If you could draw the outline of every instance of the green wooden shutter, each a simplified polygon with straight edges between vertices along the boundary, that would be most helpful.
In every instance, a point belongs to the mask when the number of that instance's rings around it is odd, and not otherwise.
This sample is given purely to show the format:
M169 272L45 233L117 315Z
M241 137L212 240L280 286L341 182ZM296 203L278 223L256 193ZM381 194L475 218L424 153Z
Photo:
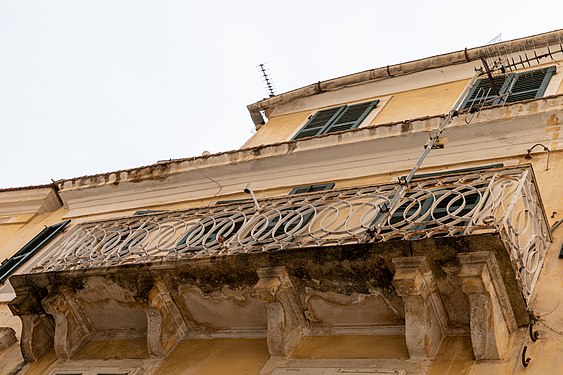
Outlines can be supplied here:
M504 167L504 163L494 163L496 164L491 164L473 167L467 168L458 169L450 170L445 170L441 171L422 174L416 174L413 176L411 181L433 177L441 177L456 174L468 172L480 171L483 170L500 168Z
M324 128L335 118L343 111L346 106L341 106L319 111L313 115L305 125L293 138L294 140L297 139L314 136L322 134Z
M491 82L489 78L482 78L477 81L470 91L461 108L466 109L478 104L487 106L514 102L542 97L552 76L556 71L556 66L544 68L531 71L513 74L497 76L493 78L497 87L500 87L500 95L509 94L505 97L497 98L497 93L493 92Z
M329 190L333 188L335 184L331 182L331 183L309 185L296 187L291 190L289 194L292 195L297 194L301 194L311 192L321 191L325 190Z
M167 212L169 210L152 210L148 209L150 210L142 210L134 212L133 215L136 216L142 215L155 214Z
M461 107L461 109L466 109L476 105L482 105L486 106L499 104L501 99L497 97L499 93L494 92L492 87L491 80L487 77L478 80L473 86ZM500 94L504 94L512 79L513 75L501 75L493 77L496 87L500 89Z
M378 99L373 101L347 106L344 110L323 129L322 134L337 132L352 129L358 127L371 111L379 103Z
M215 202L215 205L223 205L237 203L253 203L253 200L250 198L245 198L243 199L238 199L224 200L220 200Z
M542 97L552 76L556 72L556 67L552 65L552 67L519 73L515 75L514 82L512 83L511 92L506 101L507 102L514 102Z
M379 102L378 100L351 105L346 105L319 111L311 117L307 123L293 138L293 140L308 137L335 132L342 131L358 127L361 123Z
M62 222L45 228L25 245L15 254L12 257L5 260L0 264L0 284L4 283L8 278L12 274L23 264L65 228L71 220L67 220Z

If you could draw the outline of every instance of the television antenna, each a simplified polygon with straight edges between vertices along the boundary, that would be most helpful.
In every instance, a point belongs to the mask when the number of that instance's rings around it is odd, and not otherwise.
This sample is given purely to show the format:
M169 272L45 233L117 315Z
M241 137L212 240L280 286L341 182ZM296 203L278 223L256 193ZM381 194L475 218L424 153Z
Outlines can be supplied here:
M267 72L267 70L264 63L262 63L258 65L258 66L263 77L264 83L265 81L267 92L268 90L269 97L273 97L275 96L274 87L273 83Z
M412 179L432 149L438 148L439 138L454 117L458 116L465 98L481 75L486 75L490 79L493 92L498 96L501 92L494 80L495 76L500 76L510 72L514 72L521 68L526 68L544 63L543 59L550 59L555 62L554 54L563 53L563 42L560 38L556 41L546 39L540 46L533 40L529 41L516 47L510 43L497 42L501 37L500 33L485 46L479 56L483 66L475 69L475 74L458 98L453 106L434 131L430 132L430 138L418 160L407 175L399 178L400 185L390 201L380 205L380 212L384 213L367 229L368 236L367 240L375 238L379 228L390 218L401 202ZM558 41L558 47L551 51L550 45L556 45ZM479 105L485 105L485 101ZM469 108L470 114L473 108Z

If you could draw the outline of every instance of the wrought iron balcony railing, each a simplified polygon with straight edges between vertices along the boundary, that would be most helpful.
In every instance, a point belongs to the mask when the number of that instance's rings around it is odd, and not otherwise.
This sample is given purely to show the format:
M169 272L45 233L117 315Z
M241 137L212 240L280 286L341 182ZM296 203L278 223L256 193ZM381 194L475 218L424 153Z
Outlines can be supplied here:
M411 240L440 236L453 236L483 233L499 233L513 262L526 298L531 294L540 271L550 234L531 168L520 167L488 170L416 180L410 183L398 205L388 213L385 208L399 189L397 184L382 185L288 196L262 200L258 210L252 202L246 202L92 222L78 225L55 245L49 259L31 271L34 273L121 265L270 251L295 248L353 244L394 240Z

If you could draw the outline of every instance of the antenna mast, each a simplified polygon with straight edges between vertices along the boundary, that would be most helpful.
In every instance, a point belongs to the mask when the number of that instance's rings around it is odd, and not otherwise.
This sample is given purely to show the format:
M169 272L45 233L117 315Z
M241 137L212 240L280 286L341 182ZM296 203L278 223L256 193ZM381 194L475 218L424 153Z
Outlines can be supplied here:
M548 58L554 59L552 54L559 53L563 53L563 43L559 39L559 48L554 51L550 50L548 41L546 39L545 52L537 54L537 46L533 43L518 50L511 49L509 45L502 43L494 43L500 39L500 34L493 39L479 57L483 66L475 69L474 75L446 116L441 122L435 131L430 133L430 138L419 158L408 174L408 175L399 179L400 184L399 188L388 203L383 203L380 207L380 212L384 214L371 225L367 230L367 234L373 239L384 222L388 220L403 198L409 184L417 171L421 166L432 149L435 149L440 136L451 122L454 117L458 116L465 98L477 80L481 75L486 74L490 80L492 88L496 95L500 95L498 87L494 81L494 75L500 75L505 74L508 69L511 72L517 70L519 64L523 68L532 66L533 63L537 64L541 64L541 59ZM519 61L513 60L516 54ZM528 53L533 53L533 56L528 56Z
M274 97L275 95L274 90L274 86L265 68L265 65L266 64L262 63L258 65L263 76L263 79L266 85L266 88L268 92L270 97Z

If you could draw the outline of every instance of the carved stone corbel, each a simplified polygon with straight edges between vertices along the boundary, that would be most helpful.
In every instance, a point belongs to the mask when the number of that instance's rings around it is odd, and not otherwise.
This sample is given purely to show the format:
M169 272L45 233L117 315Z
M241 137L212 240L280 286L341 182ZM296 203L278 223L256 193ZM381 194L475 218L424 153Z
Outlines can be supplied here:
M41 302L47 312L53 316L55 322L54 347L57 357L64 359L70 359L73 354L81 347L84 342L88 340L93 330L92 325L88 318L76 300L75 293L67 288L62 288L58 291L50 294Z
M147 332L147 346L149 353L152 357L163 357L170 353L179 342L187 336L189 329L172 297L168 288L164 281L158 280L148 294L147 300L143 302L148 323Z
M54 330L52 318L46 314L40 302L40 297L35 294L33 288L25 285L26 279L17 275L12 277L10 281L14 287L17 295L8 305L13 315L18 316L22 323L22 328L20 344L23 358L27 362L34 362L53 347Z
M491 252L476 252L472 253L459 254L458 258L461 264L461 270L459 275L463 289L469 298L470 306L470 331L474 355L477 360L496 360L505 359L511 350L517 325L501 275L498 265L494 256Z
M269 351L272 357L287 357L300 340L306 333L308 328L308 324L293 286L285 268L286 267L270 267L266 268L258 268L257 273L260 278L254 288L254 293L257 298L265 304L267 315L267 339Z
M17 340L15 332L13 328L9 327L0 327L0 352L9 347L17 342Z
M436 283L424 257L392 258L396 271L393 281L397 294L403 298L405 309L405 333L408 350L411 358L433 358L438 350L444 336L444 331L447 320L441 298L438 293Z
M22 323L22 331L20 344L23 358L27 362L34 362L38 360L48 351L53 347L54 330L52 321L48 315L20 315L19 317Z

